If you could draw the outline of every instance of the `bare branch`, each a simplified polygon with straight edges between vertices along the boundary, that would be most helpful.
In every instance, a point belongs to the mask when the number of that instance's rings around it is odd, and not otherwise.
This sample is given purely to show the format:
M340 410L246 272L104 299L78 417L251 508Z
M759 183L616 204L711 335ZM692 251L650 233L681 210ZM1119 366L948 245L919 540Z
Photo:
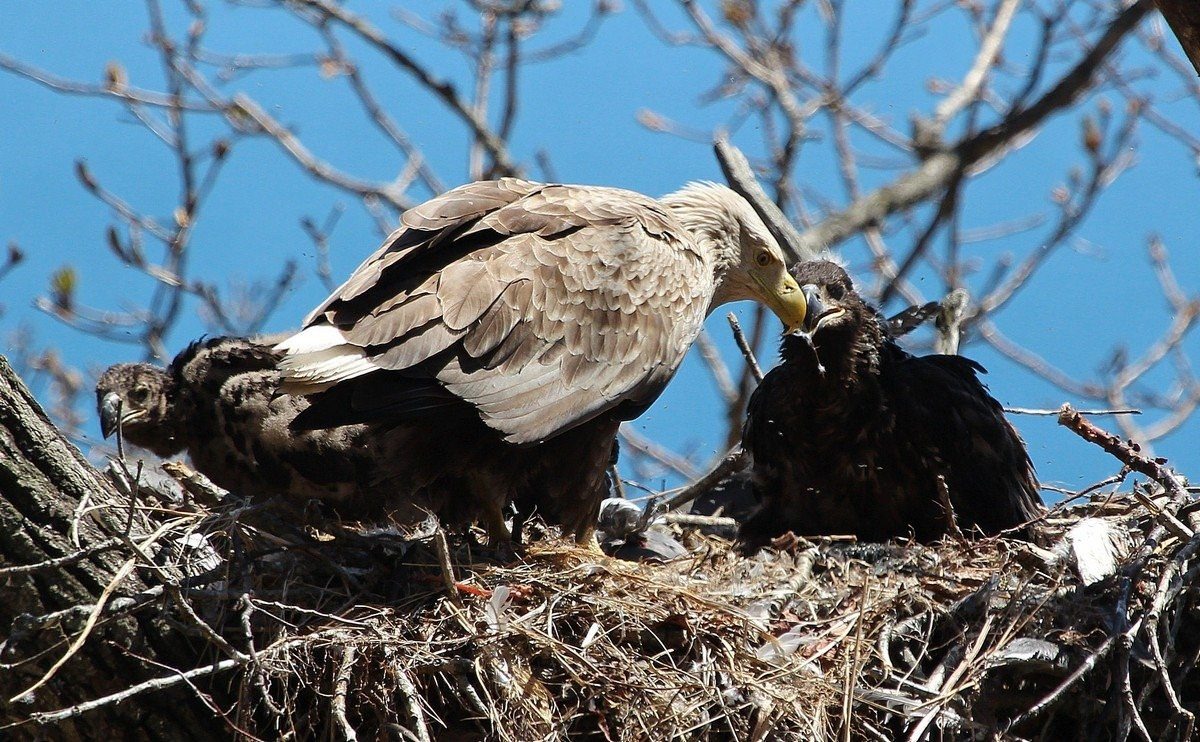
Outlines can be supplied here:
M459 94L453 84L436 76L397 45L388 40L381 31L364 18L349 11L343 6L333 0L293 0L294 5L316 11L322 21L331 20L343 25L410 74L423 86L440 98L452 112L465 122L496 164L497 169L503 174L519 176L523 171L511 158L503 141Z

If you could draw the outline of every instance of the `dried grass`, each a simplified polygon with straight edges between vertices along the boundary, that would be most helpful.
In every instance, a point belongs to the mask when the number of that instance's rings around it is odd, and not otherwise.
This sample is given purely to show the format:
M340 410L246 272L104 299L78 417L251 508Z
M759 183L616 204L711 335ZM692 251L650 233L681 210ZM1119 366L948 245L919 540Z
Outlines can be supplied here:
M1098 494L1085 504L1055 509L1039 526L1039 546L1000 538L933 545L803 541L747 559L732 552L727 541L693 532L680 533L691 555L664 565L621 562L545 537L506 564L461 538L440 551L438 533L408 534L334 526L233 503L142 506L137 515L158 538L140 546L170 578L162 594L120 602L122 611L166 612L208 639L191 677L218 700L232 727L261 738L416 739L723 739L1124 738L1189 738L1199 691L1200 615L1196 586L1196 523L1178 513L1183 532L1162 525L1167 499ZM1112 542L1118 560L1100 580L1073 553Z

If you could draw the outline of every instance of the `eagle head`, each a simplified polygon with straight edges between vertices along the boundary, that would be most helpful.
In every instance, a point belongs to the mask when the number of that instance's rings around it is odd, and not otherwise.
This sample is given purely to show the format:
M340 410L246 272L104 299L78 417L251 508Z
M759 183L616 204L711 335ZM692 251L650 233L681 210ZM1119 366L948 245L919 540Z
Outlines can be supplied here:
M875 360L884 338L877 314L854 289L852 279L841 266L828 260L814 260L795 264L790 271L803 292L807 306L807 313L802 326L785 334L782 348L785 358L791 359L803 352L816 353L818 364L823 367L845 367Z
M171 402L171 379L164 370L145 363L115 365L106 370L97 381L96 390L97 406L102 433L107 439L120 429L124 438L135 445L152 451L163 457L179 452Z

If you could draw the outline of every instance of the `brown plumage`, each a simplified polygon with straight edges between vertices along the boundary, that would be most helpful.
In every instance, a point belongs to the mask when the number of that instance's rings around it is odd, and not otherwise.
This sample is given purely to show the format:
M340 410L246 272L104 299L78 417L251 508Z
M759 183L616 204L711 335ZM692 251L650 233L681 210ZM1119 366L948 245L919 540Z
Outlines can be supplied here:
M313 395L313 406L295 421L299 428L381 420L406 440L409 492L433 492L478 505L494 537L507 537L501 510L512 501L525 513L534 510L581 540L591 536L619 423L637 416L656 398L677 368L711 308L723 302L753 298L766 302L791 326L803 320L803 297L784 267L782 252L749 204L731 191L716 185L693 185L660 201L619 189L502 180L466 184L403 214L401 228L307 319L303 330L279 345L286 391Z
M900 348L888 335L880 316L859 297L842 267L822 260L797 265L792 271L807 297L809 315L801 330L784 335L781 364L770 372L751 398L742 444L753 458L751 483L761 506L741 527L739 536L744 548L751 551L790 530L799 535L851 534L872 542L911 535L921 540L937 539L948 525L935 480L942 475L961 530L989 534L1015 528L1040 514L1038 481L1021 439L975 374L984 370L977 363L959 356L933 355L916 358Z
M360 425L297 433L288 426L308 404L304 397L274 397L280 380L276 365L281 356L269 346L239 338L217 338L191 344L165 369L144 363L121 364L110 367L99 378L96 391L102 431L107 438L120 427L125 441L166 458L186 451L195 467L218 485L246 497L282 495L297 499L315 498L335 502L371 500L367 493L385 492L375 460L382 459L379 440Z

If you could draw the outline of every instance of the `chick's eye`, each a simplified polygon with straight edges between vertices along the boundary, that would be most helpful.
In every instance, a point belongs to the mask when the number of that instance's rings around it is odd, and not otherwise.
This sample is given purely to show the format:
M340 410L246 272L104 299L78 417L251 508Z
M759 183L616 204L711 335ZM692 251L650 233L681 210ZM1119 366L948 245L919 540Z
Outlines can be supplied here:
M144 387L137 387L131 393L131 400L138 403L143 403L149 398L149 390Z
M771 261L771 257L769 253L765 252L761 252L756 256L756 261L759 266L764 267L768 265Z

